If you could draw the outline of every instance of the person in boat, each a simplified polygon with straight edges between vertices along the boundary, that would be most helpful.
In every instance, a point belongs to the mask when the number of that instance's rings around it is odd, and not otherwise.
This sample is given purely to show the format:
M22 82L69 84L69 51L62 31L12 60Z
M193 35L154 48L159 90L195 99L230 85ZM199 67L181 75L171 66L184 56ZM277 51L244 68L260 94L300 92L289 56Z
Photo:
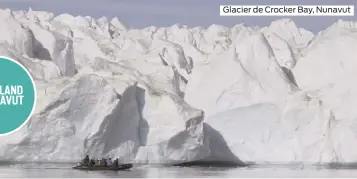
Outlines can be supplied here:
M92 158L90 161L90 165L88 166L92 167L95 166L95 160Z
M107 166L107 160L104 158L102 158L103 166L107 167L105 166Z
M86 157L85 158L81 160L80 165L87 166L88 166L90 161L89 156L90 155L86 155Z
M118 159L117 157L114 161L114 166L117 167L118 167L119 164Z
M87 156L84 158L83 164L87 166L89 165L90 160L89 155L85 155Z
M111 158L108 158L107 160L107 164L108 166L112 166L113 164L113 162Z

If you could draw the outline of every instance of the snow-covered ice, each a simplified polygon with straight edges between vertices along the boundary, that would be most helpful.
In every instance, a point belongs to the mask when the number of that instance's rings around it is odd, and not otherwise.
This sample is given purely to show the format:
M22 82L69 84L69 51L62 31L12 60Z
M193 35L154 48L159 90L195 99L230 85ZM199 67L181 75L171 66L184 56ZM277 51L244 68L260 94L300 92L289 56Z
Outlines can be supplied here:
M351 144L357 142L357 113L354 107L357 103L357 87L353 82L356 72L357 22L338 21L316 35L298 26L291 19L283 19L272 22L269 26L260 28L239 24L231 28L213 24L206 29L201 27L191 28L177 24L167 27L151 27L136 29L117 19L84 17L62 14L57 16L48 12L30 10L26 12L3 9L0 13L0 54L14 58L27 67L35 79L38 96L35 113L27 125L12 135L0 138L0 160L31 161L77 161L86 154L96 157L108 156L119 157L122 161L175 164L199 161L214 161L235 163L252 162L290 163L295 162L315 163L338 162L355 162L357 158L357 147Z

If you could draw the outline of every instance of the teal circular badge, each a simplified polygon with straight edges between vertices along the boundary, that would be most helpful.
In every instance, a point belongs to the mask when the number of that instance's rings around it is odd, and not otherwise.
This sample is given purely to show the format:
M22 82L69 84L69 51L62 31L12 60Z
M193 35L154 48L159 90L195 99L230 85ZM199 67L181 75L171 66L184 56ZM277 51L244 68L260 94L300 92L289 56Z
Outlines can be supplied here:
M0 136L7 135L17 131L28 122L34 110L36 101L36 90L34 81L31 75L25 67L18 62L8 57L0 56Z

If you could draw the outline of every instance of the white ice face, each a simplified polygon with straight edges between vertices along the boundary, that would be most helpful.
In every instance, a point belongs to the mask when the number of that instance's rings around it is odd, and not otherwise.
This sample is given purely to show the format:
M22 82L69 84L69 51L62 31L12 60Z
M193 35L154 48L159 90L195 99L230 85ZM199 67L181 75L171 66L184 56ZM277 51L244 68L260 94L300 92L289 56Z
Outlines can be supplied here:
M192 28L176 25L169 27L151 27L133 30L116 18L112 20L87 17L76 17L66 14L54 16L49 13L32 11L22 13L0 10L0 54L16 59L27 67L35 79L38 99L35 113L28 125L10 136L0 138L0 159L9 160L60 161L78 161L87 154L96 158L108 157L119 158L119 162L180 163L193 161L256 162L348 162L357 160L356 141L356 123L357 87L354 83L357 69L357 46L356 23L339 21L316 36L287 19L278 20L263 28L253 28L240 24L231 28L213 25L205 29L200 27Z

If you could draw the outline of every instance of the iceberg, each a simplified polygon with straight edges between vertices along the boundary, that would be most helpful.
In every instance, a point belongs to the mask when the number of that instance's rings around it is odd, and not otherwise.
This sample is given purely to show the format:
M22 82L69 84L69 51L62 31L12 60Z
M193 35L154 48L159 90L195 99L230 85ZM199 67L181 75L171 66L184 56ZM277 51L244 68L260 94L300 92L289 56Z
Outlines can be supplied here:
M290 19L276 20L266 27L249 27L241 23L231 28L215 24L207 28L199 27L190 28L176 24L169 27L151 27L136 29L117 19L85 17L66 14L55 15L49 12L30 10L26 12L1 9L0 14L1 28L0 55L11 57L23 64L30 72L35 80L38 99L34 113L27 125L11 135L0 137L0 160L15 161L42 161L75 162L87 154L94 157L108 157L119 158L121 162L154 163L176 165L211 163L242 165L250 163L309 163L318 164L336 162L355 162L357 158L357 148L350 144L357 141L356 134L357 129L355 105L357 101L356 87L354 83L357 39L356 22L338 21L316 35L298 26Z

